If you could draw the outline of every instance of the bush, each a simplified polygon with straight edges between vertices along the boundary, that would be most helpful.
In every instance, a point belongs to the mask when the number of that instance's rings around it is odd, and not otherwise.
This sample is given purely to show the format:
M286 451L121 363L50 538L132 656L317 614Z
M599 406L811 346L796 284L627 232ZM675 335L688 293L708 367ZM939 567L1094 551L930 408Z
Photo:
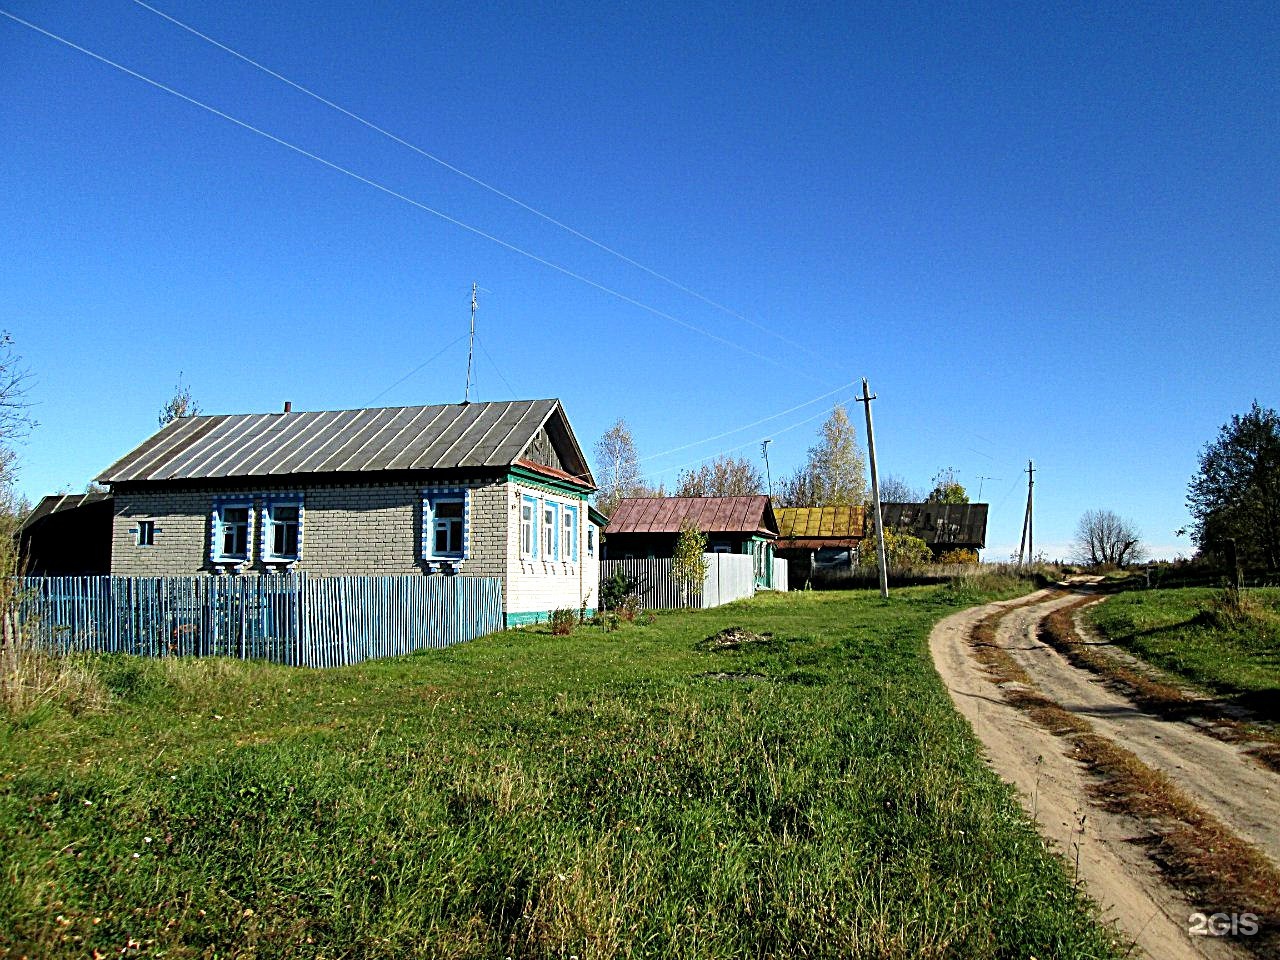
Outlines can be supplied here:
M566 636L571 634L578 619L578 611L570 608L552 610L549 620L552 635Z
M615 610L619 609L626 598L634 594L638 585L638 580L627 575L619 566L611 576L605 579L600 586L600 594L602 609Z
M941 554L938 561L943 564L969 564L976 565L979 561L978 553L973 550L960 548L947 551Z
M617 609L617 613L622 620L629 622L634 622L637 618L641 610L640 598L633 593L624 597Z

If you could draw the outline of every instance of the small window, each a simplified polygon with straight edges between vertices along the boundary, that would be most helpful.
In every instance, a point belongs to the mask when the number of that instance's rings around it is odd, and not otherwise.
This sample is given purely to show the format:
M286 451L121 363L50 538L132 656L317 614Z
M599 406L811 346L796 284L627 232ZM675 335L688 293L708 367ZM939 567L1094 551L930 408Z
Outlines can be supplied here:
M250 507L243 505L234 505L221 507L217 544L220 558L243 560L248 558L248 540Z
M536 555L535 526L536 501L531 497L522 497L520 534L521 538L521 556L531 558Z
M272 503L267 506L267 560L294 560L298 559L301 528L302 510L298 503Z
M588 558L595 558L595 540L596 528L594 524L588 524L586 532L586 550Z
M435 556L462 556L462 542L464 505L461 499L440 499L434 503L434 531L433 552Z
M155 540L155 520L142 520L138 522L137 535L137 546L154 546Z

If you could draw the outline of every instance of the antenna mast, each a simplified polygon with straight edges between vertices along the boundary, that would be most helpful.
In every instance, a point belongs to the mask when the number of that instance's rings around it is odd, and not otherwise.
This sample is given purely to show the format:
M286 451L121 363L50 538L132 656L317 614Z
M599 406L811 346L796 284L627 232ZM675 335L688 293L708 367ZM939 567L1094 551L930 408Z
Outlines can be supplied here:
M477 284L473 281L472 290L469 345L468 350L466 386L463 403L469 403L469 393L472 376L472 369L475 327L475 320L477 308Z

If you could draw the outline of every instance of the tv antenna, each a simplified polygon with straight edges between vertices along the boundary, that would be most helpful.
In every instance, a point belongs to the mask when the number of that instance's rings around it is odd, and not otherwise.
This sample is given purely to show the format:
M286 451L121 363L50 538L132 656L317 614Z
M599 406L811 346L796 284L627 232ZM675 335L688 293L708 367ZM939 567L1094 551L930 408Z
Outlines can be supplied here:
M477 307L477 284L473 281L470 314L470 328L467 367L466 387L464 394L464 403L469 403L469 393L472 376L472 369L475 332L475 322Z

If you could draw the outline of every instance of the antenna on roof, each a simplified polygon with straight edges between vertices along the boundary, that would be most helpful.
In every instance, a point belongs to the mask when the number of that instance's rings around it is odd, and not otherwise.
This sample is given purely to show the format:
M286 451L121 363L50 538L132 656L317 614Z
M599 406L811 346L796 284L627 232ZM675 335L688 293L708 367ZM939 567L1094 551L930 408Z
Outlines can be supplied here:
M471 381L475 328L475 319L477 307L477 284L473 282L472 289L470 330L467 368L466 388L464 395L464 403L469 403L469 393Z

